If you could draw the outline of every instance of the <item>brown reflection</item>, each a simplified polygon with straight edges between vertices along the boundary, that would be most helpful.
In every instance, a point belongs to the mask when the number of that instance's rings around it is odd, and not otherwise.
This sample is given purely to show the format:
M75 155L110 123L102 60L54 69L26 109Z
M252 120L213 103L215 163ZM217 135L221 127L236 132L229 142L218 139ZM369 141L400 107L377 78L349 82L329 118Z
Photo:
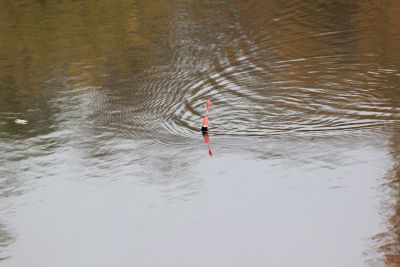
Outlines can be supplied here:
M321 86L324 80L332 80L332 78L357 79L353 72L351 64L357 64L358 70L366 72L378 65L389 65L396 59L395 63L399 64L397 51L399 44L399 37L393 31L398 28L399 20L398 12L400 7L398 3L394 1L367 1L282 1L271 0L267 1L235 1L239 12L234 15L240 26L243 34L247 36L253 43L253 49L258 57L264 57L263 62L297 59L307 59L308 62L292 63L284 73L279 73L289 79L296 80L296 86ZM250 50L247 44L241 44L243 50ZM332 68L342 69L342 71L332 71ZM326 57L315 60L315 57ZM358 65L366 63L366 67ZM265 71L275 71L268 69Z
M54 130L55 116L61 112L59 105L65 106L64 111L71 108L68 104L69 94L57 104L50 103L62 92L90 87L111 89L125 95L133 93L130 89L135 88L135 82L142 71L153 65L163 64L170 59L172 54L168 49L168 31L171 7L163 1L104 1L100 3L97 1L87 0L85 1L64 1L60 3L52 1L24 1L0 3L0 78L0 117L6 122L0 123L0 131L3 137L13 138L18 137L29 137L46 134ZM14 118L28 119L28 124L23 127L13 124Z
M382 94L382 98L386 100L393 109L398 108L400 101L399 89L400 83L398 76L390 73L398 71L400 66L400 58L397 52L399 48L400 40L394 32L400 28L400 17L398 16L400 9L400 2L396 1L366 1L360 4L362 12L368 15L363 20L359 20L361 27L368 29L359 43L360 49L370 53L375 53L379 55L376 60L379 62L378 66L384 66L387 68L385 78L380 81L378 90ZM384 223L385 231L376 235L373 239L375 243L375 248L379 256L372 256L370 263L371 266L386 266L395 267L400 266L400 148L400 130L397 124L396 126L391 128L392 136L389 141L390 153L392 157L394 165L393 169L389 171L386 178L387 180L380 189L383 199L385 199L384 204L380 211L383 217L388 219Z
M385 217L387 216L387 222L384 223L386 230L373 238L376 245L376 251L383 256L381 257L374 257L370 261L371 266L378 266L381 258L385 265L386 266L395 267L400 266L400 149L399 151L400 143L400 135L396 134L391 140L392 154L395 164L394 168L388 175L388 182L382 186L384 197L387 200L382 208L381 212Z

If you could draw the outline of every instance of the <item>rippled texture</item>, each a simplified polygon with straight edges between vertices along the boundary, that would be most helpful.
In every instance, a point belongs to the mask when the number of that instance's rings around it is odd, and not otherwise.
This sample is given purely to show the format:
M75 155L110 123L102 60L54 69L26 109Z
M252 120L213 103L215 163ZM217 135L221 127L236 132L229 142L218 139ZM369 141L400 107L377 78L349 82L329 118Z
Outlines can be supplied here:
M0 234L0 266L371 266L396 266L400 264L399 190L400 54L400 4L395 1L329 1L257 1L128 0L84 1L21 0L0 2ZM209 157L200 129L206 99L211 99L209 139L213 157ZM28 124L19 124L17 120L26 120Z

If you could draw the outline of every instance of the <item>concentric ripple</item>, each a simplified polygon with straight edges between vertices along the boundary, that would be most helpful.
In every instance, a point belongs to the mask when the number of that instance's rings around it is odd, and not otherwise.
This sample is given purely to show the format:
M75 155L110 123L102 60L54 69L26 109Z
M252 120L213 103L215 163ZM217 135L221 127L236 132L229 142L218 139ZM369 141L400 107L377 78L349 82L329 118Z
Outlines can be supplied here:
M291 7L298 12L292 15L270 14L270 19L259 19L255 16L243 18L243 25L239 24L237 34L225 46L214 53L209 63L209 69L196 76L194 81L185 85L189 94L184 97L183 104L177 104L176 116L178 125L194 131L199 128L199 122L204 111L204 103L209 97L214 104L210 116L212 132L217 135L263 136L272 134L325 135L359 134L363 131L379 131L399 125L400 109L393 102L390 95L400 82L399 77L398 66L389 62L382 63L378 55L360 49L349 54L350 50L363 40L363 33L370 33L368 28L353 22L342 21L336 22L325 19L319 28L305 30L312 26L312 18L308 17L313 12L305 12L308 8L296 6L298 2ZM357 6L346 7L336 6L337 9L348 8L358 9ZM318 6L321 11L327 11L328 6Z

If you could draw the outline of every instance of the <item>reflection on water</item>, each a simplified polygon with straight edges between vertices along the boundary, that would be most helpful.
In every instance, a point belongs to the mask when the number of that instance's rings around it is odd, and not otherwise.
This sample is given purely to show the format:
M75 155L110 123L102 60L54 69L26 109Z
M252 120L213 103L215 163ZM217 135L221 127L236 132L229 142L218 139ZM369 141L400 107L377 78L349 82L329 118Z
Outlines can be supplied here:
M390 142L392 147L391 154L395 161L393 168L389 170L385 180L382 186L384 189L385 194L384 196L386 201L383 202L382 214L385 216L385 222L386 230L377 234L373 239L375 242L375 247L373 248L375 252L374 256L377 254L383 255L385 266L400 266L400 260L399 254L400 248L400 203L399 194L400 186L399 151L399 144L400 139L397 133L390 139ZM372 265L376 265L380 262L376 262L376 258L372 257L371 260Z
M398 138L400 117L400 39L398 35L400 5L395 1L264 1L252 0L194 1L190 0L158 1L32 1L0 2L0 150L0 259L5 266L46 265L59 266L59 261L68 266L79 264L91 266L127 265L154 266L280 266L399 266ZM211 99L209 134L202 136L200 130L206 99ZM15 119L26 120L28 124L16 124Z

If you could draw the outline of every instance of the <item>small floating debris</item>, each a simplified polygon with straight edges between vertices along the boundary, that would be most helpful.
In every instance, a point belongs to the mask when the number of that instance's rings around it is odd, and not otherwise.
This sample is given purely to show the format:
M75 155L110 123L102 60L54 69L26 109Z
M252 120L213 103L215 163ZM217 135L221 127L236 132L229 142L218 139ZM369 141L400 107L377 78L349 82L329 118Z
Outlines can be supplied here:
M15 119L14 123L15 122L17 124L23 124L23 125L27 124L28 121L27 120L19 119Z

